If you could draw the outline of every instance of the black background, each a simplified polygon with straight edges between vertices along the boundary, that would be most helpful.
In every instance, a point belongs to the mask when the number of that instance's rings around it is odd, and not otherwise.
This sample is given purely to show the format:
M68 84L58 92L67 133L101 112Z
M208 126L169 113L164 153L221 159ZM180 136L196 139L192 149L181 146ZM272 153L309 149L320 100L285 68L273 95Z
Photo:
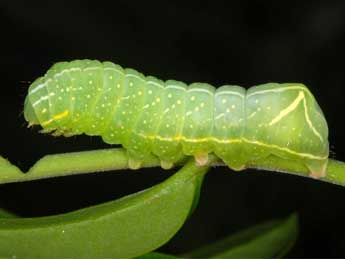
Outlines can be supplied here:
M113 1L111 5L98 1L88 2L36 1L8 1L0 0L0 40L1 62L0 123L1 127L0 154L25 170L45 154L85 150L110 147L96 137L79 136L66 139L39 134L36 129L27 129L22 115L23 103L29 83L44 73L54 62L79 58L108 60L163 79L177 79L190 83L196 81L207 82L217 86L224 84L238 84L247 87L271 81L280 82L301 82L306 84L314 94L325 114L329 126L332 157L345 161L344 131L345 39L345 1L322 1L318 2L302 1L240 1L208 2L186 1L180 4L172 1L152 4L146 1ZM288 256L293 257L345 257L345 188L291 175L261 171L248 171L235 173L225 167L211 170L205 180L198 209L174 238L159 250L171 253L179 253L202 245L239 230L269 219L286 216L295 211L299 212L301 227L298 243ZM24 216L39 216L65 212L117 198L151 186L166 178L174 172L158 169L147 169L138 171L126 171L93 175L76 176L0 186L0 205Z

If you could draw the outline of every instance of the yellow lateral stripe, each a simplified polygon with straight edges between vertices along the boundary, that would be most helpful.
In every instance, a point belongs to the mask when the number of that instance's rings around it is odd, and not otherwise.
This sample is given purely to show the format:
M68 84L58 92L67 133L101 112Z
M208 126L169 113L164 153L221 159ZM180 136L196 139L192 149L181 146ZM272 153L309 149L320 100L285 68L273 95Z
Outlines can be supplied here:
M42 126L45 126L56 120L61 119L67 116L68 116L69 112L70 111L66 110L64 112L54 115L53 118L50 119L46 121L41 123Z
M303 98L304 100L304 93L301 91L299 91L299 93L296 99L287 107L283 110L269 123L269 126L272 126L297 108L298 104L300 103Z
M224 144L246 142L244 143L254 144L279 150L284 151L288 153L302 157L308 158L312 159L323 160L328 158L328 154L327 156L317 156L307 153L303 153L292 150L284 147L280 147L276 145L264 143L262 142L250 140L245 138L237 139L224 139L224 140L213 137L198 138L190 139L187 138L182 136L170 137L164 137L157 135L149 135L147 136L143 134L138 133L134 133L144 138L150 139L152 140L156 139L162 141L166 141L170 142L175 141L182 141L195 143L206 142L211 141Z
M328 158L328 155L321 157L323 156L317 156L307 153L303 153L292 150L284 147L280 147L276 145L264 143L262 142L249 140L244 138L244 142L252 144L254 144L271 148L276 149L287 152L288 153L302 157L308 158L312 159L323 160Z

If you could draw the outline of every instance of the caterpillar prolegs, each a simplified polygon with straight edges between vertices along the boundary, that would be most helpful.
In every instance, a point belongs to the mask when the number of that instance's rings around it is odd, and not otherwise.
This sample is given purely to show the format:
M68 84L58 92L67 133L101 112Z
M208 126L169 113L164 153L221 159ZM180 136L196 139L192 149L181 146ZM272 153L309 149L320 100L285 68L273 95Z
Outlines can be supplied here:
M185 156L195 156L197 163L202 165L208 162L208 153L214 153L234 170L243 170L249 162L264 158L270 155L303 163L309 170L312 177L320 177L325 175L329 151L327 123L321 110L311 92L303 84L293 83L268 83L252 87L247 90L239 86L225 85L217 88L205 83L193 83L189 85L179 81L169 80L164 82L152 76L145 76L135 70L122 67L110 62L101 62L94 60L76 60L69 62L59 62L52 66L43 77L38 78L30 86L25 102L24 115L30 125L40 124L44 132L68 136L82 134L101 136L106 143L123 145L127 150L131 158L129 167L138 168L145 157L152 153L161 159L163 168L168 168Z

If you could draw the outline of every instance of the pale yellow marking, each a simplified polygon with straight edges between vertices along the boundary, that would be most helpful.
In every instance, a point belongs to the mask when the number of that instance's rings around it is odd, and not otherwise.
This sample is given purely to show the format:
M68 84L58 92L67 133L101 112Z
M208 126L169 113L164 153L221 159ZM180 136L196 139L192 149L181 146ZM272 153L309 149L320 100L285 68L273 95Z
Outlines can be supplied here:
M297 108L298 104L303 100L304 112L306 120L309 126L315 135L323 142L323 139L319 132L316 130L311 121L309 117L308 110L306 102L306 99L303 91L299 91L299 93L295 100L286 108L279 113L269 124L269 126L271 126L279 121L290 113Z
M257 112L258 111L254 111L254 112L250 114L247 118L248 119L252 119L250 118L254 117Z
M214 118L217 120L225 116L224 113L222 113L217 116Z
M32 104L33 107L37 105L41 102L45 100L48 100L49 99L49 95L45 96L42 97Z
M301 91L299 91L299 93L295 100L287 107L281 111L280 112L269 124L269 126L271 126L278 122L283 118L296 109L298 105L304 98L304 93Z
M262 142L253 140L245 139L247 138L233 139L219 139L214 137L194 138L187 138L183 136L169 137L164 137L157 135L145 135L140 133L136 133L136 134L141 136L141 137L153 140L157 139L161 141L166 141L170 142L175 141L182 141L194 143L207 142L211 141L224 144L233 143L239 143L243 142L251 144L255 144L257 145L275 149L282 151L284 151L290 154L296 155L300 157L308 158L312 159L323 160L328 158L328 155L324 156L316 156L312 154L299 152L293 150L285 147L281 147L273 144L269 144Z
M139 76L138 76L134 74L127 74L124 76L129 77L133 77L143 82L146 82L144 79ZM133 84L132 82L132 84L131 87Z
M202 92L212 96L213 94L214 93L209 90L200 88L192 88L187 90L189 92Z
M323 139L322 137L319 133L314 127L309 117L306 103L306 99L304 98L303 102L304 106L305 114L306 119L309 126L312 130L315 135L319 137L319 138L323 143Z
M246 96L248 98L255 95L268 93L269 92L282 92L292 90L297 90L295 89L301 90L308 93L308 94L312 96L312 95L306 87L298 86L294 85L296 86L289 86L281 87L270 89L263 90L254 92Z
M180 90L186 91L187 89L181 86L177 85L169 85L165 87L165 89L169 89L168 88Z
M66 110L64 112L54 115L53 118L50 119L46 121L41 123L42 126L45 126L56 120L62 119L63 118L67 116L68 116L69 112L70 111Z
M232 91L218 91L215 93L215 97L217 97L223 95L236 95L242 98L244 98L244 95L238 92Z
M164 86L154 81L148 80L147 83L148 85L149 83L159 87L160 88L162 88L163 90Z

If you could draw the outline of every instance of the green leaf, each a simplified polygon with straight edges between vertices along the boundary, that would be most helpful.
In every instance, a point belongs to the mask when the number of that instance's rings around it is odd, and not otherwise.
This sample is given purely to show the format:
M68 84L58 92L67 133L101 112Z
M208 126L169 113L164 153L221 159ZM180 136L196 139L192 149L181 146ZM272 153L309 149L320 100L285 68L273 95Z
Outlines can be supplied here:
M155 252L151 252L153 253L149 253L135 258L138 259L179 259L182 257L178 257L171 255Z
M292 247L297 239L298 231L298 222L297 215L294 214L284 220L277 220L264 223L230 236L226 238L183 255L183 257L192 258L233 258L237 259L246 258L280 258L286 254Z
M146 190L125 197L117 200L65 214L54 216L35 218L0 218L0 257L25 258L129 258L145 254L159 247L170 239L184 223L194 202L200 183L200 179L207 171L209 167L197 167L194 162L190 161L174 175L164 182Z
M13 218L17 216L11 212L4 209L0 208L0 218Z

